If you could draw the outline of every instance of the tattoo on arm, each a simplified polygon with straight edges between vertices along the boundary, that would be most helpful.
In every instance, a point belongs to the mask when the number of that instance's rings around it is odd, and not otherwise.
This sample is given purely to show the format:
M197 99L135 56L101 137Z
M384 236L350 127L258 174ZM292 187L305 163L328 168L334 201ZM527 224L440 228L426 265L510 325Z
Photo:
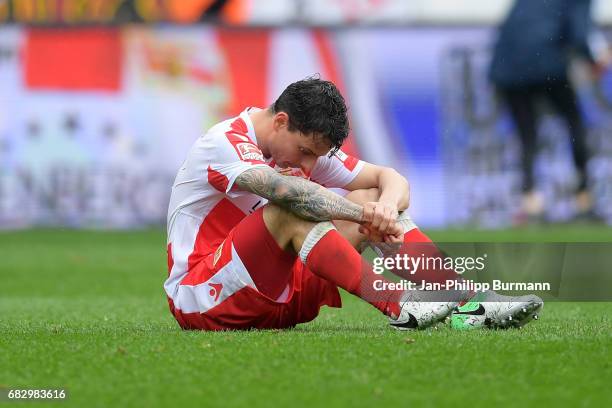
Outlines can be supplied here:
M240 189L254 193L292 212L303 219L319 222L333 220L347 220L357 222L362 222L363 211L362 207L323 187L310 181L297 177L280 175L274 169L260 167L245 171L239 175L235 182Z

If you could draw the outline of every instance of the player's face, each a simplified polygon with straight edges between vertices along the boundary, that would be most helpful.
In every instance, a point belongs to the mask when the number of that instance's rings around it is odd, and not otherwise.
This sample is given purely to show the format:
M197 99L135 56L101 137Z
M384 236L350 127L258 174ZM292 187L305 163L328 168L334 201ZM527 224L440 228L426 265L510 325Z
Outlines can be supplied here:
M324 137L312 135L305 135L298 131L289 131L286 123L276 128L276 134L269 146L270 154L278 166L282 168L292 167L293 168L300 168L308 173L311 171L318 157L327 154L331 148L331 146Z

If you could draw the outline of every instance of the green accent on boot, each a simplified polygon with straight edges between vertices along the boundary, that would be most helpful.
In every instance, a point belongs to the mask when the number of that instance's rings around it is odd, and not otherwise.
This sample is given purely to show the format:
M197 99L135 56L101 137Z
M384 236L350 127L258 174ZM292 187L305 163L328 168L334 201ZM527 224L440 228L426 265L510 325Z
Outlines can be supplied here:
M451 321L450 323L451 329L458 330L471 330L479 328L476 326L470 325L466 323L466 320L471 316L467 315L457 315L453 314L451 317Z
M458 311L463 313L470 312L474 311L478 309L480 305L480 302L484 301L487 295L483 292L477 292L473 297L468 300L464 305L458 307Z
M458 311L464 313L476 311L479 307L480 306L480 302L474 301L470 301L463 305L458 307Z
M470 312L476 312L481 306L481 302L486 298L486 294L483 292L478 292L465 304L457 307L457 311L452 313L450 324L451 328L457 330L470 330L482 327L478 316L469 315ZM468 319L470 323L468 324ZM482 316L483 320L484 316Z

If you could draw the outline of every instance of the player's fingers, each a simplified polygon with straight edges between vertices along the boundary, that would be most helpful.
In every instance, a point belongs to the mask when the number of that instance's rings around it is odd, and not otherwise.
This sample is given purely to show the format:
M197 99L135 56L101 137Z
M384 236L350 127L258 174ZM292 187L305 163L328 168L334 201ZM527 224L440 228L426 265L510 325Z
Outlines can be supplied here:
M372 228L376 231L380 231L380 226L380 225L384 218L383 208L380 206L376 206L374 212L372 222Z
M392 235L397 237L403 240L404 231L403 230L401 226L396 223L394 223L390 229L388 233L388 235Z
M370 229L363 225L360 225L358 229L359 233L366 235L366 236L370 234Z
M399 225L396 220L392 218L385 232L387 234L395 235L399 233L403 234L403 229Z
M365 228L365 232L364 234L368 240L372 241L376 241L378 239L378 235L371 227L367 227Z
M382 236L369 225L370 226L364 226L363 231L364 229L364 234L367 240L370 241L374 242L378 242L382 240Z
M403 242L403 238L401 236L393 235L385 235L385 243L392 244L396 244L401 243Z
M386 231L387 234L393 234L399 230L401 230L395 219L396 218L391 218L390 222Z
M387 234L391 233L392 229L395 228L396 222L398 215L396 208L388 207L388 212L387 216L388 222L387 226L386 231Z
M391 211L391 217L394 222L397 221L398 216L399 218L399 213L397 209L396 208L392 208Z
M371 223L374 215L374 208L373 203L365 203L363 207L363 220L366 222Z
M401 229L398 225L394 223L395 224L390 224L388 227L382 234L386 236L388 235L399 236L400 234Z
M379 227L379 231L386 234L391 222L392 222L391 218L391 214L390 208L384 206L383 211L383 218Z
M384 238L384 242L388 245L390 245L394 243L397 243L397 237L396 237L392 235L385 235Z

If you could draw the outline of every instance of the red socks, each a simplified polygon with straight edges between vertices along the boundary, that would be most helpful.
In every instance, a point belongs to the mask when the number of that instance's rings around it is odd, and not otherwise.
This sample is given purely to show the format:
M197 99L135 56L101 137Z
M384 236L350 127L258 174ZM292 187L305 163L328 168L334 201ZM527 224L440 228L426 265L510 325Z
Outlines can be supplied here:
M399 254L406 254L417 257L422 255L433 258L440 257L444 257L444 255L435 245L432 240L415 226L404 234L404 244L400 249ZM392 271L399 276L412 281L419 283L423 281L430 283L444 283L448 280L455 280L462 281L463 277L451 269L437 269L435 270L417 269L414 274L410 273L402 273L405 271ZM468 291L465 295L464 301L472 297L476 293L473 291Z
M432 240L417 228L414 228L404 234L404 243L398 253L401 254L406 254L411 257L423 257L436 258L444 256L435 245ZM411 271L407 274L400 271L398 275L406 279L419 283L423 281L430 283L444 283L449 280L463 279L454 270L444 269L440 269L432 270L424 268L420 268L415 271Z
M398 303L401 291L382 289L382 285L388 283L382 276L374 273L371 266L363 260L360 254L351 246L349 242L338 233L330 222L317 224L306 238L299 255L308 268L315 274L331 282L366 301L386 315L394 318L399 316L400 308ZM374 287L375 281L379 281L376 290Z
M386 315L394 318L399 316L400 310L399 301L402 291L388 289L389 282L381 275L374 273L371 267L351 245L346 239L342 237L330 222L324 222L316 225L309 233L305 239L300 252L300 256L305 265L316 275L331 282L366 301ZM406 254L412 257L445 257L428 237L414 226L404 234L404 243L398 254ZM431 270L420 268L415 271L395 271L400 276L418 284L422 281L434 283L443 283L447 280L463 280L454 270L446 269ZM409 245L419 243L423 245Z

